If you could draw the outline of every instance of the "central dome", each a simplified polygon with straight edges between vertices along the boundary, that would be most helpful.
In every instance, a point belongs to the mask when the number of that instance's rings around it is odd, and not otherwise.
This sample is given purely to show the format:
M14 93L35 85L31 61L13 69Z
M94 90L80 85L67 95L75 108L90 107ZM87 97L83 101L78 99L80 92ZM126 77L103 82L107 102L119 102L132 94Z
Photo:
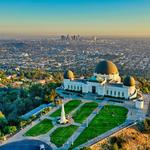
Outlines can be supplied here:
M95 73L100 74L104 74L108 75L113 74L118 74L118 70L115 64L110 61L100 61L97 65L95 71Z

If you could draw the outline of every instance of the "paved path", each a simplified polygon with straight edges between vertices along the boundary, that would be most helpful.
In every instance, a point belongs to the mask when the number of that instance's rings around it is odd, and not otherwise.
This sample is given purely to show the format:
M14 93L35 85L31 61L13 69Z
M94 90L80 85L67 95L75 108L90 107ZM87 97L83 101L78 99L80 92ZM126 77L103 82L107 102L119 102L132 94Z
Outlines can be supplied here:
M80 148L90 146L105 138L109 137L110 135L115 134L115 133L124 129L129 126L131 125L129 124L134 125L135 124L134 121L127 120L127 121L119 126L112 129L106 132L105 133L100 135L96 137L81 145L73 149L75 150L79 150Z
M104 105L108 104L112 105L116 105L126 107L129 111L127 117L128 120L134 121L139 120L143 120L145 117L145 111L139 109L135 109L134 104L135 103L126 101L124 103L120 103L109 101L112 98L106 98L102 101L100 101L99 105L90 115L82 124L77 123L73 122L72 124L79 126L79 127L75 133L70 137L64 145L63 147L59 148L56 147L55 144L52 143L51 144L49 135L60 126L58 125L54 126L48 133L35 137L27 137L21 136L25 133L31 128L37 124L42 120L46 118L50 119L52 120L53 118L48 115L52 114L55 111L61 107L56 107L52 109L49 113L41 117L41 120L39 120L39 119L35 121L30 125L29 125L25 128L9 139L8 139L7 143L14 142L12 141L17 141L27 139L38 139L48 144L50 144L53 149L54 150L62 149L63 150L67 150L71 145L78 137L87 126L101 109L102 109ZM119 126L97 137L90 141L94 141L94 140L99 138L99 140L100 140L106 136L113 134L113 132L117 132L117 131L121 130L121 127ZM88 102L92 100L86 98L85 99L80 97L80 98L75 95L73 99L80 99L86 101L84 102ZM83 105L85 103L81 103L76 109L70 113L71 115ZM64 100L64 104L72 99L67 98ZM89 144L90 143L85 143L84 142L85 146ZM68 125L63 125L66 126Z
M37 115L38 114L43 110L48 107L52 107L52 103L48 104L43 104L38 107L36 107L36 108L21 116L21 118L25 119L29 119L32 115Z
M71 116L79 109L86 103L86 101L82 101L82 103L70 113Z
M128 109L127 119L126 122L119 126L110 130L107 132L97 137L96 137L74 149L76 150L80 149L82 147L89 146L109 136L127 127L131 124L133 125L137 120L144 120L145 118L145 111L143 110L137 109L134 107L134 103L132 101L132 105L131 102L122 103L118 103L110 101L107 98L107 104L111 105L115 105L125 107ZM101 105L98 107L102 107Z
M90 116L87 117L87 118L81 125L77 130L67 141L64 145L64 146L59 149L65 150L69 149L69 148L78 137L83 131L87 126L88 128L88 125L96 115L103 107L107 102L107 100L106 100L101 103L100 104L90 115Z
M1 145L5 145L4 144L13 142L18 141L29 139L39 139L44 142L48 144L50 144L50 140L49 135L51 132L51 130L55 130L55 126L54 128L53 126L54 129L52 129L46 134L35 137L23 136L26 132L34 126L39 123L46 118L50 119L48 118L50 118L49 115L53 113L55 111L61 107L56 107L54 108L47 114L43 116L41 116L41 118L36 120L31 123L33 124L28 125L23 129L13 136L6 141L1 144ZM66 102L70 101L70 99L66 99L65 98L64 103L68 103ZM55 149L57 147L55 146L54 146ZM58 127L57 125L56 128ZM47 137L47 141L46 139ZM51 146L53 147L53 145Z

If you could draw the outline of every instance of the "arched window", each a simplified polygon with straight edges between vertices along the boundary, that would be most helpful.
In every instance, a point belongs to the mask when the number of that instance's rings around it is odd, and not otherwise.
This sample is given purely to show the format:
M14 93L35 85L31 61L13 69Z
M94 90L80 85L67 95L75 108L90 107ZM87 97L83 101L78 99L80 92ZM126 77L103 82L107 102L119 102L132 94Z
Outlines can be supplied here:
M108 96L109 92L108 89L106 93L107 93Z
M110 95L112 95L112 91L110 91Z

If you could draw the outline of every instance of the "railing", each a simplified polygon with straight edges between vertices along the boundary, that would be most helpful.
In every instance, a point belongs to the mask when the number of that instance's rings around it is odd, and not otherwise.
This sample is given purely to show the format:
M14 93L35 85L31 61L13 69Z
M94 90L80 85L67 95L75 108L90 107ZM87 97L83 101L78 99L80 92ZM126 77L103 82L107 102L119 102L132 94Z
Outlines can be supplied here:
M90 146L104 139L105 139L110 136L119 132L121 132L121 131L130 127L137 124L137 122L133 121L129 121L131 120L127 121L123 124L117 127L112 129L101 135L91 140L90 140L87 142L74 149L75 150L79 149L86 146Z

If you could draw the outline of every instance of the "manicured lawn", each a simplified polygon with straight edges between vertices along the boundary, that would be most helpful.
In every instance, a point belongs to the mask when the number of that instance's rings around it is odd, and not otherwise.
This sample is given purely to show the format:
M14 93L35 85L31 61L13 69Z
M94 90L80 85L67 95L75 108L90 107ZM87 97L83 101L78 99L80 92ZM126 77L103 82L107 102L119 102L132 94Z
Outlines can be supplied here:
M68 114L81 104L81 101L79 100L73 100L69 101L68 103L66 103L64 107L65 107L65 113ZM58 110L51 114L50 116L52 117L56 117L60 116L61 112L61 109L58 109Z
M61 147L69 138L69 136L70 138L72 134L76 131L78 127L73 125L69 125L71 126L57 128L51 135L51 142L53 142L57 147Z
M73 118L75 122L82 123L92 112L98 105L97 103L93 102L88 102L90 103L86 103L79 109L73 114Z
M126 120L126 117L128 110L125 108L117 106L107 105L101 110L99 114L96 115L94 119L93 119L89 125L79 136L74 143L74 144L71 148L71 149L80 145L84 143L93 138L94 138L103 133L121 124Z
M39 123L33 127L24 134L27 136L37 136L42 134L46 134L53 126L51 120L47 119L42 120L40 123Z

